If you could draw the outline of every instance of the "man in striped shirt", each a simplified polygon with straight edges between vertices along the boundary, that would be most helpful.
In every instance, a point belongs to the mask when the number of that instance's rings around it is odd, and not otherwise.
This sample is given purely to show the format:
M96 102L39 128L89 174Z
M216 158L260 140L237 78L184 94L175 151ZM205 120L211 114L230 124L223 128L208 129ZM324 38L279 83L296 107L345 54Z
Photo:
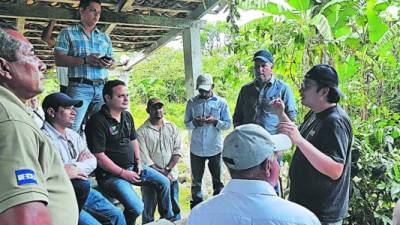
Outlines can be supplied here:
M99 30L96 26L99 20L101 12L101 4L100 0L80 0L79 12L81 19L79 24L69 26L60 31L57 40L55 48L55 62L57 66L68 67L68 76L69 80L68 84L67 93L71 98L83 100L83 105L77 111L77 116L72 128L77 131L80 127L87 111L90 105L93 104L89 113L93 114L98 111L104 103L102 96L102 90L105 82L108 76L108 68L114 64L112 57L112 44L110 38L104 33Z

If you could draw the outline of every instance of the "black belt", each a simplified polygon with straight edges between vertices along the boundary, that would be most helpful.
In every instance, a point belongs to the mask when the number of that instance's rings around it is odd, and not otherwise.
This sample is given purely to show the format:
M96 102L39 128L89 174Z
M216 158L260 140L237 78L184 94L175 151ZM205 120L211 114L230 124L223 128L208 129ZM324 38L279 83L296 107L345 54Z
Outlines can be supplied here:
M94 80L92 80L84 78L80 78L70 77L69 80L69 82L73 82L82 84L86 84L94 86L99 85L104 85L106 81L102 79Z

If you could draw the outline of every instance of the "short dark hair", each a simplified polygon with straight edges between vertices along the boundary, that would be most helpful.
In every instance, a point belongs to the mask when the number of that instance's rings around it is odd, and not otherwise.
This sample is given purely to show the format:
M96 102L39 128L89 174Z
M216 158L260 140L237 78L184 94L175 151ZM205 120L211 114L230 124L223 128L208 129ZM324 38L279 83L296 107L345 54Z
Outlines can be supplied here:
M86 9L90 4L90 3L94 2L100 4L101 6L101 0L80 0L79 8L81 8Z
M114 87L121 85L126 86L126 85L123 81L119 80L111 80L106 82L102 91L102 95L103 95L104 102L106 102L105 96L108 95L112 98L113 90Z
M12 62L17 61L17 57L16 54L19 49L21 45L20 41L17 40L8 34L5 30L12 30L17 31L16 27L12 24L8 22L0 22L0 57L5 59L10 62Z

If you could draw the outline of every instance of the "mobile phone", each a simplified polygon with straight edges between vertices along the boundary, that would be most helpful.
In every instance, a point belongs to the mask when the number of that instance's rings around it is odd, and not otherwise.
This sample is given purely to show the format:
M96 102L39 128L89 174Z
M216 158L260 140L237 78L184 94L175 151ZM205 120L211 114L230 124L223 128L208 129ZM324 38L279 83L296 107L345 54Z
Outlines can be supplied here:
M112 60L112 58L106 55L104 56L102 56L101 59L106 60Z

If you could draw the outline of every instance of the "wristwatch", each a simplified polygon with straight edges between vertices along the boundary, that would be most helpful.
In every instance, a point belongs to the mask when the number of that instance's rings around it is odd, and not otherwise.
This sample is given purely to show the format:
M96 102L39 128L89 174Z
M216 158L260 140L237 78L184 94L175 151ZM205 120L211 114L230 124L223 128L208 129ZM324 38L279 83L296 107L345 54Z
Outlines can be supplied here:
M167 166L166 165L165 169L168 173L171 172L172 168L171 168Z

